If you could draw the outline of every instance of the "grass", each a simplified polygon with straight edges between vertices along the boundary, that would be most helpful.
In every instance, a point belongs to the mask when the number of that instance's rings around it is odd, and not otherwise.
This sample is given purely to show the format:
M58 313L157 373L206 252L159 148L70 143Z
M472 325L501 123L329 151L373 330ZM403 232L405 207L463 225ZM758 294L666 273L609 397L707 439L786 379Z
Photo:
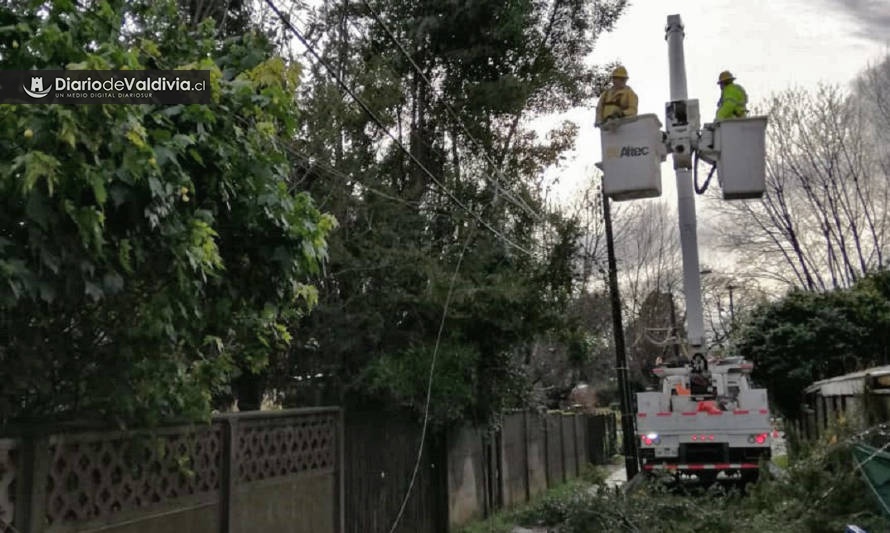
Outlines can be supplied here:
M469 524L463 528L458 530L458 533L510 533L514 526L514 522L515 518L511 512L500 512L486 519Z
M775 465L784 470L788 468L789 464L789 459L788 455L782 455L778 456L772 457L772 461Z

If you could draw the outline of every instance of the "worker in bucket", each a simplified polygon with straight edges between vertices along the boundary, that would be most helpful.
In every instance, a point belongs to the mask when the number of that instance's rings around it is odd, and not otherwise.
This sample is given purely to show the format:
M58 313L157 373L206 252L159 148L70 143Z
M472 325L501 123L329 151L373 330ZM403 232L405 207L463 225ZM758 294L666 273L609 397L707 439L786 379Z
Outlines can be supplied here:
M637 116L638 96L627 84L628 75L626 70L623 66L619 66L612 71L612 87L608 89L601 95L597 105L596 127L601 127L607 120Z
M718 102L718 108L716 116L716 120L732 118L738 118L747 116L747 95L743 87L734 83L735 77L728 71L724 71L719 74L718 80L718 84L721 88L721 96Z

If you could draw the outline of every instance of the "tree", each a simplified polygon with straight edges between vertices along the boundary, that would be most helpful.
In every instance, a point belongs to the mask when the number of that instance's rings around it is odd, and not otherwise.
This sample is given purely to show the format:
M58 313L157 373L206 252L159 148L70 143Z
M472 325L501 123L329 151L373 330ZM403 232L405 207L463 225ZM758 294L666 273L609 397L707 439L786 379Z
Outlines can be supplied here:
M840 87L823 85L814 92L793 89L773 96L766 106L769 117L766 192L761 200L753 202L728 202L725 207L730 217L721 219L720 226L726 247L739 252L751 275L807 290L823 290L850 286L867 274L884 265L888 246L888 189L886 168L881 169L881 160L887 160L887 150L878 137L869 134L874 114L867 111L869 101L881 105L881 98L872 100L864 95L867 90L884 91L865 75L859 86L864 96L853 100Z
M445 302L452 295L440 357L462 357L464 365L437 367L435 378L454 384L448 369L466 370L475 389L464 405L459 416L483 419L522 398L523 366L535 337L566 328L563 312L578 284L574 259L577 255L578 223L548 209L538 181L543 169L560 161L560 154L573 145L576 126L567 123L542 140L527 129L527 118L591 101L603 77L582 62L598 32L607 29L623 8L625 2L477 2L459 9L446 2L325 3L315 17L331 31L317 43L325 58L397 140L391 140L377 123L345 97L322 65L314 65L303 94L305 126L293 150L303 154L312 171L306 176L308 186L344 224L332 241L331 268L321 280L320 308L305 323L312 340L292 353L292 362L303 370L315 368L335 375L344 394L384 397L422 409L425 397L409 385L427 380L416 360L431 361Z
M858 76L854 82L853 91L853 96L856 108L862 113L867 135L873 139L869 146L883 175L890 176L890 132L887 127L890 120L890 93L886 90L890 83L890 54L879 63L868 68Z
M176 416L208 417L211 396L240 372L258 372L293 339L296 324L317 299L316 289L307 282L327 255L326 238L336 221L318 210L309 195L287 185L293 165L284 147L297 126L294 94L299 68L276 57L266 36L253 30L221 43L211 22L189 27L176 2L96 2L82 9L67 1L34 7L31 2L15 2L0 8L0 66L4 69L205 69L211 72L213 104L184 106L118 105L0 105L0 264L3 340L0 350L0 422L85 418L144 424Z
M638 316L645 300L650 297L653 291L673 292L680 286L681 274L681 252L676 214L667 203L660 201L645 201L622 205L614 216L616 223L615 239L620 283L622 287L627 317L632 321Z
M767 387L777 407L788 416L797 417L803 389L814 381L848 373L888 362L887 344L890 338L890 274L886 270L866 276L851 288L818 293L796 289L777 302L761 304L744 325L739 344L740 352L755 362L754 378Z
M660 201L623 203L614 215L616 230L614 235L621 295L624 309L628 364L633 370L632 380L644 384L648 379L648 370L658 357L673 356L672 344L685 338L684 317L673 309L682 294L681 277L681 258L678 225L675 214L667 203ZM677 331L673 331L676 323Z
M735 355L726 351L734 348L739 332L737 327L747 319L757 306L769 301L769 294L756 279L741 277L734 274L708 268L701 277L702 287L703 313L705 329L710 339L709 343L712 353L723 353L727 355Z

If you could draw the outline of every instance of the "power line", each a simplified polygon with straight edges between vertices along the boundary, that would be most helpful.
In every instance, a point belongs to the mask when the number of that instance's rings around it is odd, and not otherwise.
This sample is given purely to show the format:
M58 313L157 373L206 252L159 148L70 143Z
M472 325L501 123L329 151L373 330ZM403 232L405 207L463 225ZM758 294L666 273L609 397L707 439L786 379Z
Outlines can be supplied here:
M387 129L373 111L342 79L330 65L317 53L315 49L286 17L271 0L265 0L266 4L274 11L281 21L288 29L327 70L338 83L356 102L369 117L440 189L456 204L465 212L475 218L478 223L482 225L489 231L506 243L527 255L532 256L532 252L514 242L489 224L474 213L465 205L415 156L402 144L400 140Z
M423 80L431 89L435 90L433 83L414 60L384 21L378 12L372 8L366 0L360 0L389 37ZM474 137L455 109L443 97L442 101L447 111L458 124L468 138L476 145L495 173L499 174L501 178L505 177L499 166L487 152L481 142ZM541 220L541 215L535 211L519 198L515 197L510 191L504 188L496 181L485 175L486 180L493 184L512 203L525 211L537 220Z
M490 206L494 205L499 199L499 192L503 189L496 183L495 192L490 203L480 209L480 216L474 213L459 200L386 128L367 105L343 81L329 64L323 60L289 21L285 19L271 0L264 0L288 28L307 48L310 52L329 72L351 97L361 106L363 110L399 147L414 163L458 205L474 219L474 223L469 232L459 255L457 263L451 277L429 369L422 430L417 455L410 482L390 531L394 532L402 517L414 487L421 462L429 421L432 385L435 373L436 364L446 321L457 278L467 250L479 226L482 225L505 242L531 256L534 255L510 240L485 222L481 215Z
M320 158L297 150L292 147L277 140L274 140L279 149L283 150L293 157L301 160L308 164L307 172L313 168L318 168L330 175L339 178L345 183L352 181L359 185L363 189L375 195L403 205L418 211L424 211L441 216L446 216L447 212L441 212L433 208L425 208L421 203L409 201L366 184L354 176L339 170L334 167L319 160ZM238 116L237 118L246 126L253 126L246 118Z

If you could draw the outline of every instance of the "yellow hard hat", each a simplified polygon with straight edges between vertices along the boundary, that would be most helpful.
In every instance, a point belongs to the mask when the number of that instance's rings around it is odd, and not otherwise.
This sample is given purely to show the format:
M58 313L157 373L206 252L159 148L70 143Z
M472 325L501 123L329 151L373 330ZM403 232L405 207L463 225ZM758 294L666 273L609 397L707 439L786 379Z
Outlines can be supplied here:
M619 66L613 70L612 75L613 78L628 78L627 70L622 66Z
M730 71L724 71L719 74L718 83L719 84L726 82L730 82L734 80L735 78L731 73Z

